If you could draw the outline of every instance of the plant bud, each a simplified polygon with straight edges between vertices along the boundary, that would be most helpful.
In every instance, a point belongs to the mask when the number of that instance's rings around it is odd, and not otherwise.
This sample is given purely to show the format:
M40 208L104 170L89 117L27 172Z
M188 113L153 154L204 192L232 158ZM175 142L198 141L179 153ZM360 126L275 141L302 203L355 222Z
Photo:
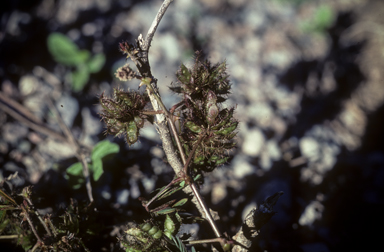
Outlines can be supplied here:
M209 125L213 125L217 116L219 112L219 110L216 103L217 102L217 98L213 91L209 91L207 96L206 113L206 120Z
M149 235L153 235L159 231L159 228L157 226L153 226L148 232Z
M149 223L144 223L146 224L142 224L141 229L142 230L146 232L150 230L152 227L153 226Z
M186 127L190 130L195 133L200 133L201 131L201 127L197 125L193 122L191 121L187 121L185 124Z

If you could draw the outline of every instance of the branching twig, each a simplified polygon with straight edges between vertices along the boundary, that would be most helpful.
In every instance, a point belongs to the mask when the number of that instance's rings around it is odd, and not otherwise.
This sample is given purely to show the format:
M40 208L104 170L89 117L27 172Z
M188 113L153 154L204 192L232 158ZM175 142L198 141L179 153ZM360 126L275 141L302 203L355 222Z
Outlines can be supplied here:
M35 116L31 116L31 113L20 104L10 98L6 96L0 92L0 100L3 102L0 102L0 109L7 113L15 119L26 125L28 127L38 132L64 142L67 142L67 139L59 133L44 126L43 123L38 120ZM12 108L8 107L7 105L11 106ZM1 103L4 102L5 104Z
M161 6L149 30L145 39L145 44L143 48L142 49L146 51L148 51L153 37L160 22L166 11L168 7L173 1L174 0L165 0Z
M170 163L176 174L185 173L183 167L180 167L180 162L176 161L177 156L173 147L167 145L173 145L171 136L167 127L159 126L161 125L165 125L167 120L172 131L184 166L187 162L183 149L170 113L165 107L161 100L160 96L152 85L152 84L156 84L156 79L151 76L149 63L148 60L148 52L150 44L158 26L168 7L173 0L165 0L159 10L149 30L145 40L144 41L140 35L138 40L142 51L146 52L143 56L142 61L147 64L147 68L137 65L137 66L143 77L151 77L151 83L147 84L147 91L151 101L154 111L162 109L166 115L157 115L157 124L159 128L159 133L163 142L163 147L166 141L168 151L172 149L173 153L166 151L165 150L168 160L172 160ZM189 187L185 188L184 192L188 193L192 192L194 195L192 201L196 206L203 218L207 219L215 233L216 237L222 237L216 226L211 215L202 198L196 186L193 182L189 182ZM189 177L188 173L183 176ZM147 72L142 72L145 68Z
M35 214L38 218L40 222L41 222L44 228L49 236L52 236L52 234L48 227L42 218L37 210L38 209L34 209ZM31 207L35 207L34 206L31 200L27 197L23 198L26 200Z
M85 149L81 147L74 137L72 133L61 117L59 112L55 106L50 98L48 98L48 103L51 110L54 114L56 117L60 127L66 136L68 140L68 142L72 144L73 147L74 145L76 155L78 159L82 164L83 168L83 174L85 178L86 182L86 186L88 197L91 203L94 201L92 193L92 188L91 184L90 179L88 164L86 158Z
M39 244L42 244L43 242L39 236L34 226L26 209L21 205L20 206L21 210L22 208L23 214L35 236L38 241Z

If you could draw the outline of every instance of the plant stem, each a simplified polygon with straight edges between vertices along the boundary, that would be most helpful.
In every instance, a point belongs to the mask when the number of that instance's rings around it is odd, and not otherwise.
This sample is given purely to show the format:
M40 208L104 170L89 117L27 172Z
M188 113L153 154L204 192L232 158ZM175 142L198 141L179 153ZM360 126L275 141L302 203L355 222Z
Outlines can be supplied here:
M168 7L173 0L165 0L159 10L148 32L145 41L140 34L138 41L143 53L140 64L135 64L144 78L150 77L152 80L147 86L147 91L151 101L154 110L163 110L165 114L157 114L156 116L158 121L157 123L158 129L161 139L163 142L163 147L171 165L178 175L181 171L183 174L185 169L180 169L180 164L175 155L171 137L165 123L167 119L175 140L182 160L183 167L187 162L183 149L170 113L165 107L159 95L152 86L153 83L156 87L156 79L152 76L148 60L148 53L151 42L159 23ZM221 237L220 233L217 228L210 213L198 191L196 186L189 177L188 174L184 174L184 178L189 178L188 181L189 187L195 196L192 200L204 218L208 220L214 231L217 237Z
M75 152L78 159L82 164L83 168L83 174L86 180L86 186L88 197L91 203L94 201L92 194L92 187L91 185L88 164L86 160L86 154L84 154L88 151L84 148L77 142L72 133L61 117L59 112L57 109L54 105L51 99L50 100L49 96L47 100L51 110L55 115L59 124L60 127L64 133L67 138L69 143L71 143L74 148L75 148Z
M186 242L185 244L188 245L205 244L208 243L215 243L217 242L222 243L226 242L226 239L224 238L214 238L212 239L196 240L191 240Z
M199 192L197 188L195 182L194 184L193 182L189 184L194 194L202 208L208 221L212 228L217 238L220 238L221 236L221 235L217 227L216 226L214 221L208 209Z
M35 228L34 227L29 215L25 208L24 209L23 205L20 205L20 207L22 210L24 214L24 216L27 220L35 236L40 244L43 243L43 242L39 236Z
M1 237L0 235L0 240L5 239L3 240L8 239L16 239L20 237L19 235L2 235Z
M161 20L170 4L174 1L172 0L165 0L162 4L154 20L153 21L145 39L146 44L144 48L143 49L147 51L149 50L152 39Z
M42 218L36 208L34 211L39 220L42 224L44 228L49 236L52 236L52 234L48 227ZM31 207L35 207L34 206L32 202L29 198L24 198L29 204Z
M200 135L199 139L198 140L195 144L193 148L188 157L187 161L185 162L183 170L184 170L185 175L187 175L189 176L188 172L188 168L191 161L193 157L196 150L202 141L205 137L206 135L206 131L208 130L204 130Z
M186 159L180 140L178 136L176 128L172 120L172 116L163 103L161 98L160 97L155 91L152 86L152 83L151 83L147 85L147 89L150 91L148 93L153 95L154 99L155 98L159 105L162 109L163 110L168 122L172 132L178 148L183 164L187 163L186 162Z

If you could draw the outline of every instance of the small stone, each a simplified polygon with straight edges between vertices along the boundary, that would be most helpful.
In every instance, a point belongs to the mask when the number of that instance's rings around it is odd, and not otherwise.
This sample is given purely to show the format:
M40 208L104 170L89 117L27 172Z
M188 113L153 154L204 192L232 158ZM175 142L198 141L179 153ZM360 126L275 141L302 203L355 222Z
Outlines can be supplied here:
M250 156L255 157L259 156L260 153L264 145L265 139L263 133L258 129L254 129L254 130L247 132L244 137L245 138L243 143L242 148L243 153Z

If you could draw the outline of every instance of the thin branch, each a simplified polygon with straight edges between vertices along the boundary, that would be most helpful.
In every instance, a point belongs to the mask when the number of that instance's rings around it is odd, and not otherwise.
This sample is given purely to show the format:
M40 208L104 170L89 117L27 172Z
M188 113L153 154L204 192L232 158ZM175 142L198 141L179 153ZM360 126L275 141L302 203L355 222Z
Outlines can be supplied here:
M83 174L86 180L86 186L88 197L91 203L94 201L92 193L92 188L90 180L89 170L85 152L87 152L88 151L81 147L74 137L72 133L61 117L59 112L55 106L50 98L47 99L50 108L56 117L60 127L66 136L68 140L68 142L72 144L72 145L75 149L75 153L78 159L82 164L83 168Z
M35 131L48 136L54 138L63 142L68 142L66 138L59 133L55 131L48 128L41 123L39 123L35 120L31 120L30 117L23 113L23 112L27 111L24 107L16 102L9 98L8 98L4 100L3 97L0 91L0 100L1 100L6 104L4 104L0 102L0 109L2 110L15 119L26 125L28 127ZM13 109L12 109L6 105L7 104L13 107ZM15 103L19 105L17 106L13 106ZM23 107L22 111L19 107ZM7 102L11 101L11 103Z
M151 26L148 31L145 41L145 44L143 48L142 49L146 51L148 51L150 47L151 42L153 38L157 28L169 5L174 1L172 0L165 0L162 4Z
M203 210L205 215L205 217L211 226L217 238L220 238L221 236L221 235L210 213L197 188L195 183L191 183L190 186L199 204Z
M158 121L157 122L158 129L168 161L169 161L176 174L183 174L182 176L188 178L189 174L184 174L184 170L180 163L173 147L173 142L168 127L164 127L166 123L165 122L167 119L175 140L184 166L187 162L183 149L170 113L165 107L157 91L152 85L153 83L156 88L156 79L151 76L149 63L148 60L148 53L151 41L161 20L172 0L165 0L159 10L147 34L145 41L139 36L139 42L142 50L146 52L142 60L147 63L147 68L142 67L142 65L138 66L140 72L144 69L148 72L141 72L142 76L149 77L153 80L147 86L147 91L151 101L154 110L163 110L165 115L161 114L156 115ZM213 219L196 186L193 182L189 182L189 187L184 188L183 191L189 194L192 192L194 195L192 201L196 206L202 217L208 220L217 237L221 237L221 235L213 220ZM169 153L170 149L174 153ZM164 146L166 142L167 147Z
M2 235L1 237L0 235L0 240L11 239L16 239L20 237L20 235Z
M27 220L27 221L29 224L36 238L40 244L43 243L43 242L39 236L35 228L34 227L29 215L25 208L21 205L20 206L20 207L22 210L24 214L24 216Z
M41 222L44 228L49 236L52 236L52 234L48 227L40 215L37 209L34 209L35 214L38 218L40 222ZM25 197L23 198L28 202L30 206L34 208L34 206L32 202L29 198Z
M226 239L224 238L214 238L212 239L197 240L193 240L187 241L183 244L188 245L204 244L211 243L217 243L217 242L221 243L225 243L226 241Z
M28 119L36 124L42 124L41 120L38 118L32 113L22 105L17 102L11 98L6 96L3 92L0 91L0 100L1 100L5 103L9 104L11 106L21 114Z
M193 148L189 155L187 160L184 164L184 168L183 168L185 175L188 175L188 168L191 161L194 155L196 150L204 138L205 138L207 130L204 130L201 134L197 142L195 143Z

